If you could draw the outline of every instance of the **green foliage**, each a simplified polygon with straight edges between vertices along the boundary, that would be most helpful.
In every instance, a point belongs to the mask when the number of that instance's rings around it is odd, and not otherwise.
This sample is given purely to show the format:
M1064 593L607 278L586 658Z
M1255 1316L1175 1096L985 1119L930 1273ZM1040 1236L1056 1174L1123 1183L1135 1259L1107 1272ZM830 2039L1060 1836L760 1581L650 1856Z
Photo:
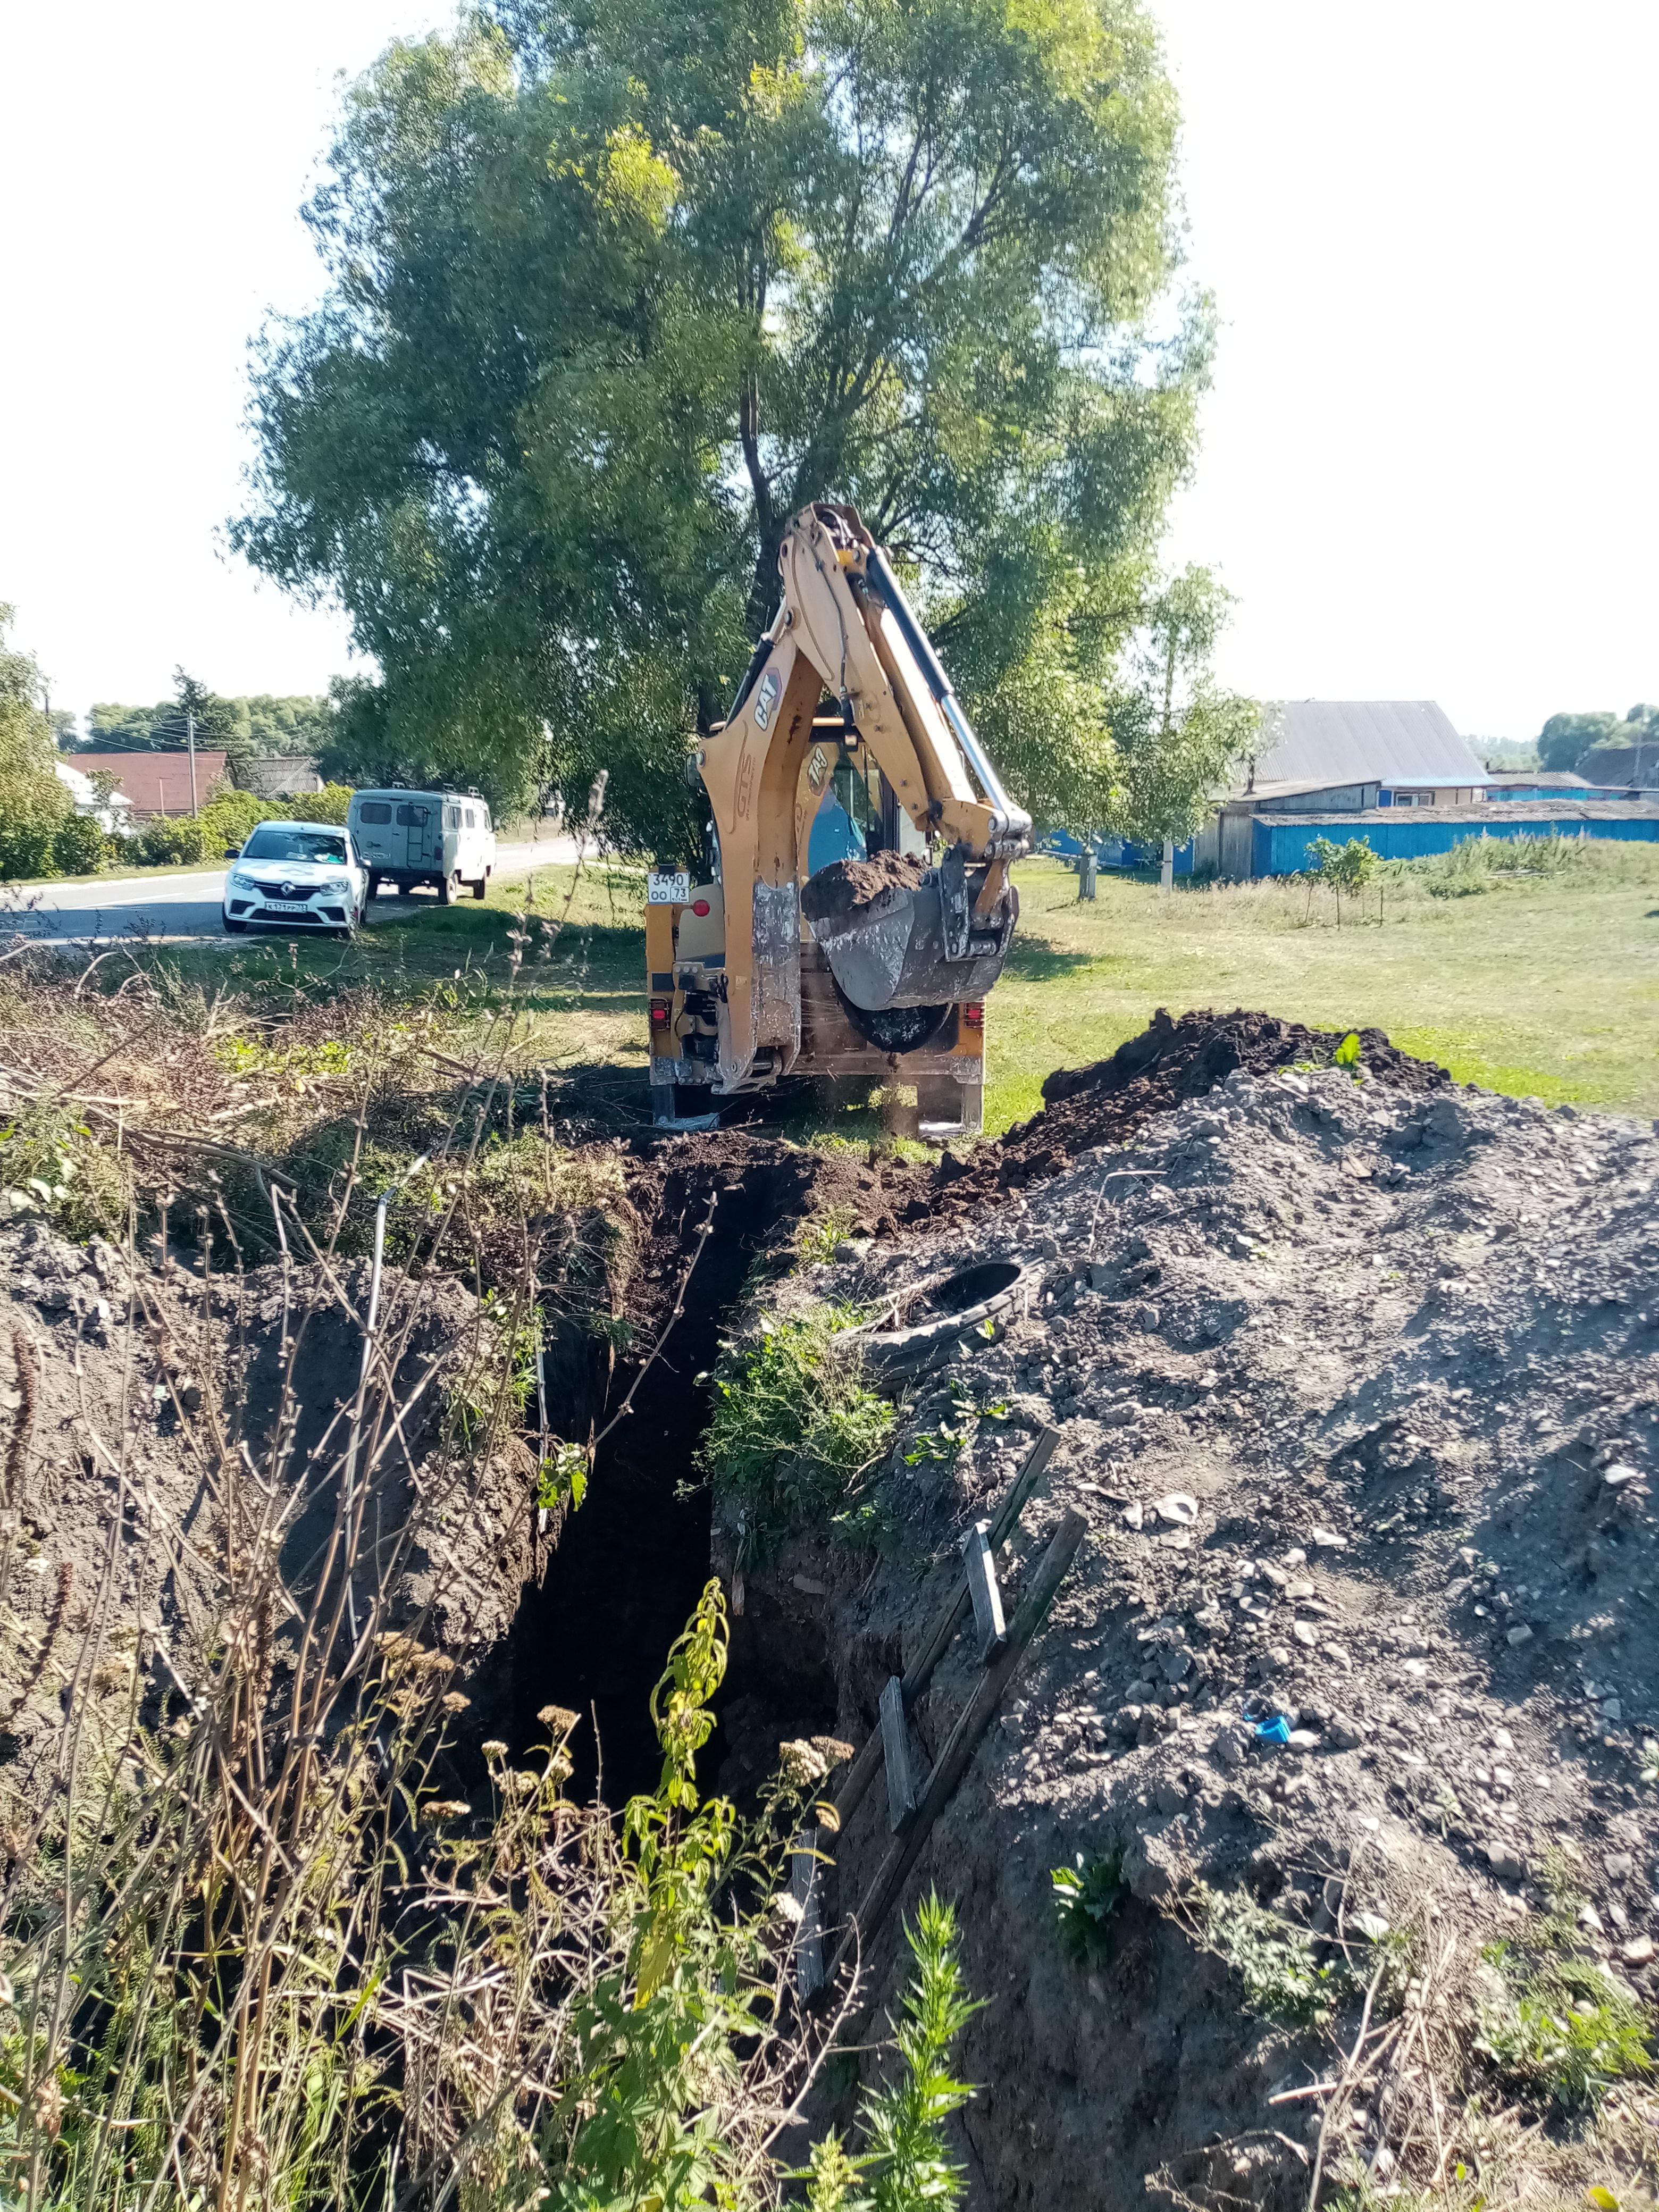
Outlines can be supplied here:
M1349 1032L1331 1054L1333 1065L1347 1070L1358 1076L1360 1069L1361 1052L1360 1038L1357 1032Z
M1544 723L1536 745L1540 769L1552 772L1575 772L1584 753L1593 745L1609 741L1619 718L1610 712L1561 713L1549 717Z
M797 1249L800 1265L832 1264L838 1247L854 1232L856 1217L849 1207L834 1206L803 1226L799 1236Z
M1448 852L1396 866L1408 869L1420 880L1430 896L1441 899L1477 896L1523 878L1571 878L1585 873L1604 861L1614 841L1554 834L1508 837L1493 837L1483 832L1463 838Z
M1242 1891L1218 1892L1200 1883L1194 1893L1195 1931L1200 1945L1222 1959L1242 1978L1248 2008L1288 2027L1301 2027L1324 2021L1337 2007L1358 1994L1376 1973L1379 1953L1387 1966L1374 2008L1378 2019L1397 2006L1405 1984L1408 1936L1378 1920L1366 1953L1350 1957L1339 1950L1322 1964L1314 1959L1314 1938L1308 1930L1285 1920Z
M1122 1851L1120 1848L1103 1853L1091 1851L1077 1853L1075 1866L1053 1869L1051 1877L1059 1938L1063 1953L1080 1966L1094 1962L1105 1953L1109 1923L1123 1899Z
M1098 823L1139 844L1182 843L1198 830L1231 768L1258 740L1261 713L1255 702L1217 690L1210 678L1209 662L1231 598L1207 572L1192 567L1152 589L1138 612L1138 640L1130 664L1137 681L1115 689L1106 710L1120 757L1121 787Z
M36 701L42 684L40 672L31 657L8 648L6 635L15 611L0 603L0 878L14 879L51 873L52 835L72 816L72 801L55 770L56 751L51 724Z
M281 818L344 825L354 787L349 784L330 781L317 792L293 793L276 802L267 802L273 813Z
M1380 859L1370 845L1367 836L1348 838L1340 843L1322 836L1309 840L1305 851L1312 866L1307 872L1316 882L1333 891L1339 902L1344 894L1354 898L1361 896L1375 874Z
M1046 813L1091 806L1111 773L1100 678L1137 617L1145 563L1188 455L1207 352L1207 307L1190 298L1169 312L1175 106L1151 23L1133 0L1035 0L1034 5L717 0L704 7L495 0L447 36L394 44L353 91L328 179L307 211L332 282L316 313L269 331L255 380L260 455L253 504L234 533L249 559L295 592L337 591L379 676L336 688L327 757L343 775L476 781L501 811L552 787L579 793L608 766L607 833L632 848L683 843L693 824L682 773L685 732L720 715L775 601L778 535L790 512L820 496L854 500L911 575L965 696L1018 792Z
M947 2157L943 2124L974 2094L949 2069L951 2045L980 2005L968 1996L957 1956L957 1933L954 1911L931 1891L904 1931L915 1963L894 2034L900 2069L896 2078L865 2093L859 2116L859 2133L866 2148L852 2156L835 2133L814 2144L806 2173L808 2212L925 2212L925 2208L957 2204L964 2193L963 2172Z
M855 1510L860 1481L884 1454L896 1419L894 1407L864 1382L856 1350L841 1335L860 1318L848 1309L820 1304L788 1317L763 1316L753 1338L726 1347L714 1378L714 1408L698 1454L698 1467L747 1509L750 1547L762 1548L801 1516Z
M1648 2075L1653 2069L1651 2018L1644 2007L1582 1948L1576 1921L1583 1899L1571 1885L1562 1864L1552 1862L1547 1868L1552 1909L1527 1923L1516 1938L1488 1947L1482 1954L1486 1972L1479 2009L1480 2033L1477 2045L1511 2090L1569 2111L1596 2107L1616 2081Z
M273 801L239 790L221 789L196 817L155 817L146 823L126 842L129 858L138 865L196 865L219 860L228 850L240 847L260 823L268 820L295 820L343 824L352 793L349 787L330 784L317 793L291 794Z
M0 1128L0 1217L34 1214L46 1218L71 1237L83 1238L97 1232L118 1236L126 1224L130 1188L117 1157L96 1140L88 1128L62 1109L35 1105Z
M51 857L55 871L68 875L92 874L102 866L110 854L111 840L94 815L71 815L58 824L52 836Z
M537 1505L544 1510L573 1511L580 1509L589 1481L590 1464L587 1450L577 1443L557 1439L553 1450L540 1463L538 1474Z

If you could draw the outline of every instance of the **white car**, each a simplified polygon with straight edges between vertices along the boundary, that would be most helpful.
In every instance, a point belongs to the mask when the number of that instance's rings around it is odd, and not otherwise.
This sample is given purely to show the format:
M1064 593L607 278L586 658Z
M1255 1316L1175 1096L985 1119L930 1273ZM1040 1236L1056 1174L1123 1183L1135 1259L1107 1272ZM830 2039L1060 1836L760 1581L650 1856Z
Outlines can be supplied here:
M222 913L224 931L240 933L252 927L312 929L348 938L361 923L368 896L368 878L347 828L313 823L267 820L256 828L228 871Z

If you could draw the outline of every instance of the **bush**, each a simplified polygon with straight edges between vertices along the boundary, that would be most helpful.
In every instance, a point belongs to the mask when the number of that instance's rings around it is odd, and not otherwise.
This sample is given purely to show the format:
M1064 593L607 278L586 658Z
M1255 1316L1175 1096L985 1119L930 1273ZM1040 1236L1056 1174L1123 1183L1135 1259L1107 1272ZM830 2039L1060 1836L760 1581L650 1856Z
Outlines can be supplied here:
M835 1511L848 1508L858 1483L885 1452L896 1419L894 1407L865 1384L856 1351L839 1336L858 1316L848 1309L820 1305L787 1318L763 1316L756 1338L726 1349L715 1382L715 1404L697 1463L748 1509L750 1547L763 1546L804 1514Z
M269 810L271 813L285 812L287 818L344 825L354 787L346 784L331 783L317 793L295 794Z
M103 865L111 847L109 839L94 815L75 815L60 823L52 836L52 859L56 869L68 875L82 875L94 872Z
M136 840L140 858L146 865L157 866L198 864L209 857L209 826L205 817L157 817L147 822L137 833Z
M0 878L12 880L45 878L54 873L52 843L60 823L44 816L11 820L0 828Z
M275 805L252 793L237 791L221 791L203 811L202 820L209 828L214 848L207 857L216 857L218 853L233 846L240 848L258 823L280 810Z

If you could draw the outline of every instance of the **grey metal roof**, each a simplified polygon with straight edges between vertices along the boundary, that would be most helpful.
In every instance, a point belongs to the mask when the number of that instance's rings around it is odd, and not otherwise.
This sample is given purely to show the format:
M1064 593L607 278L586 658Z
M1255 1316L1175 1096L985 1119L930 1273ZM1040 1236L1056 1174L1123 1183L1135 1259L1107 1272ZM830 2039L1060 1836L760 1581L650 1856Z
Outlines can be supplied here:
M1488 825L1500 835L1504 825L1528 821L1589 823L1659 820L1659 805L1630 800L1579 802L1564 799L1510 802L1498 806L1486 803L1349 811L1328 813L1266 814L1252 817L1270 827L1304 826L1334 823L1394 825L1468 822Z
M1306 700L1276 702L1264 714L1264 744L1255 760L1255 782L1321 786L1367 781L1430 783L1454 787L1480 787L1488 780L1485 767L1437 704L1431 701L1336 702Z
M1597 787L1583 776L1571 771L1527 771L1488 773L1483 780L1488 788L1532 789L1559 790L1565 795Z

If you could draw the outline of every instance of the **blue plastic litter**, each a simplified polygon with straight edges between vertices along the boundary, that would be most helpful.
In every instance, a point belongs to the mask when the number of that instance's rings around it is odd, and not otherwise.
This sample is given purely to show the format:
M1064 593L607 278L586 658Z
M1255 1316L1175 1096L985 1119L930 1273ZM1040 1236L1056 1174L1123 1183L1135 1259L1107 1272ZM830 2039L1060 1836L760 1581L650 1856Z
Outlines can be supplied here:
M1288 1745L1291 1731L1287 1719L1281 1714L1268 1721L1259 1723L1255 1731L1259 1741L1281 1747Z

